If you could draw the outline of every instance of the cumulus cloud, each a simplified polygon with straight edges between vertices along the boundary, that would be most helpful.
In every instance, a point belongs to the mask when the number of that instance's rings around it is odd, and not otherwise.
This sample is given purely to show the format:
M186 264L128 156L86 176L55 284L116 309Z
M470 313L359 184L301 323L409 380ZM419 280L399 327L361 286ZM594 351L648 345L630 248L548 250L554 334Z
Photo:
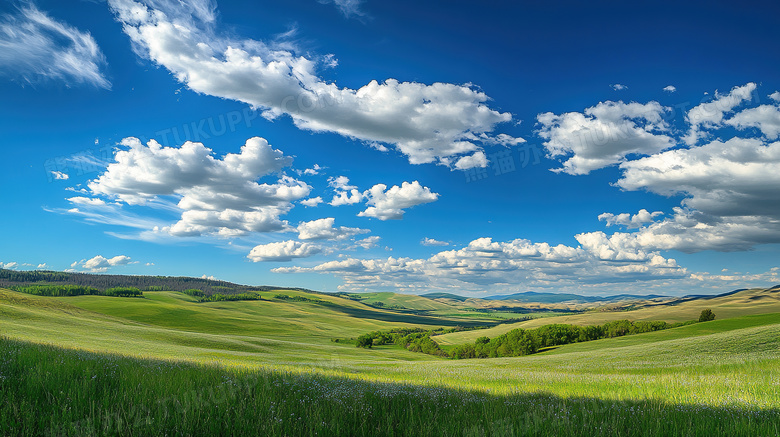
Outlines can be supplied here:
M724 121L724 124L732 126L738 129L743 130L750 128L757 128L768 140L776 140L780 134L780 107L773 105L762 105L757 107L743 110L737 113L729 119Z
M324 218L307 222L302 222L297 226L298 238L301 240L343 240L358 234L370 232L370 230L366 229L346 227L334 227L335 218Z
M417 180L410 183L404 181L400 187L396 185L388 189L385 184L378 184L374 186L366 192L367 204L371 205L363 211L358 214L358 216L365 217L373 217L382 220L399 220L403 218L404 210L417 205L432 202L438 199L439 194L433 192L427 187L422 186Z
M44 80L58 80L69 84L88 84L107 89L111 86L101 70L105 63L105 59L96 42L90 34L52 18L46 13L37 9L33 2L27 2L14 13L8 14L0 18L0 74L28 83L34 83Z
M742 86L734 87L727 95L723 95L716 91L712 101L700 104L691 109L686 116L686 121L690 124L690 129L687 135L684 139L688 145L695 145L699 139L704 138L706 133L703 129L713 129L722 126L723 122L725 116L733 111L733 109L745 102L750 100L757 87L755 83L749 83Z
M349 178L345 176L329 177L329 185L334 189L335 193L330 203L331 206L337 206L355 204L361 202L363 199L363 194L358 190L356 186L349 184Z
M10 270L14 270L18 267L18 263L16 262L10 262L6 263L0 262L0 268Z
M68 180L69 178L69 174L58 171L51 171L52 177L56 180Z
M611 84L610 86L613 90L618 91L624 90L629 88L627 86L622 84L617 83L615 84Z
M649 212L645 209L641 209L637 214L633 215L627 213L623 213L616 215L609 213L603 213L598 216L598 221L606 221L607 226L618 225L623 226L629 229L634 229L639 228L648 223L654 222L655 217L663 214L661 211Z
M298 174L309 175L315 175L319 174L320 170L322 170L322 167L317 164L315 164L312 168L308 168L303 170Z
M488 166L488 161L485 153L481 151L478 151L470 155L459 158L455 163L455 168L461 170L465 170L473 168L484 168Z
M780 174L776 171L780 163L780 142L766 143L759 139L734 137L725 142L715 141L703 146L669 151L622 164L623 175L616 185L627 190L645 190L665 196L684 195L681 207L676 208L673 216L643 228L637 234L636 239L642 246L660 249L674 249L690 252L710 249L723 251L746 250L757 244L780 242Z
M132 261L130 257L123 255L119 255L109 258L103 257L102 255L98 255L88 260L77 261L71 264L72 268L80 266L81 268L89 270L93 272L105 272L111 267L128 265Z
M667 135L669 128L664 118L669 109L654 101L644 104L606 101L586 109L583 113L573 112L557 115L549 112L537 115L537 120L540 126L538 135L547 141L543 144L551 158L564 158L563 167L553 171L577 175L587 174L595 170L625 161L627 155L650 155L674 146L674 139Z
M322 251L321 247L310 243L300 242L291 240L277 242L255 246L247 256L247 258L254 262L261 262L272 261L276 262L289 261L296 258L303 258L312 256Z
M771 99L777 102L780 102L780 92L778 91L776 91L769 95L769 96Z
M383 82L373 80L359 89L345 88L324 80L317 75L317 61L286 50L276 49L259 41L230 39L217 34L214 28L213 3L202 0L191 0L180 5L199 5L198 11L212 11L191 14L186 7L149 0L143 3L130 0L109 0L109 4L138 53L171 71L178 80L195 92L243 102L264 110L264 116L270 119L284 115L290 116L297 127L316 132L332 132L369 143L388 144L407 157L411 164L436 163L448 166L461 162L460 168L467 168L467 163L479 164L478 160L459 161L483 150L483 137L490 141L497 124L512 121L512 114L499 112L487 106L488 96L473 86L442 83L425 84L388 79Z
M669 93L673 93L677 91L676 87L671 85L667 85L669 86L664 87L663 90L664 91Z
M382 237L376 236L371 236L363 239L357 240L355 243L355 247L359 247L368 250L372 248L377 246L381 238Z
M517 290L525 290L530 287L560 290L581 287L601 287L618 284L660 281L685 278L690 275L672 259L664 258L655 252L621 246L621 242L598 236L578 236L581 246L575 247L563 245L552 246L546 243L535 243L521 239L500 243L489 238L480 238L459 249L440 252L426 259L401 258L371 259L350 258L322 263L313 267L290 267L273 269L279 273L313 272L338 275L344 280L343 290L400 290L411 292L435 289L457 290L464 293Z
M317 197L305 199L300 201L301 204L308 207L315 207L319 205L321 203L323 203L323 199L319 196L317 196Z
M129 149L117 151L115 159L98 178L88 183L92 196L104 196L129 205L154 205L160 198L179 200L174 208L181 212L180 221L155 230L175 236L198 236L206 234L237 236L253 232L268 232L284 230L289 225L279 217L292 209L292 202L307 196L311 190L307 184L284 175L272 179L272 175L292 163L292 158L271 147L265 139L255 137L247 140L238 154L229 153L220 159L213 156L211 150L200 143L186 142L180 147L163 147L153 139L144 145L136 138L126 138L120 143ZM270 178L270 182L258 183L260 178Z
M426 237L421 240L420 244L426 246L448 246L449 244L448 242L436 240L436 239Z

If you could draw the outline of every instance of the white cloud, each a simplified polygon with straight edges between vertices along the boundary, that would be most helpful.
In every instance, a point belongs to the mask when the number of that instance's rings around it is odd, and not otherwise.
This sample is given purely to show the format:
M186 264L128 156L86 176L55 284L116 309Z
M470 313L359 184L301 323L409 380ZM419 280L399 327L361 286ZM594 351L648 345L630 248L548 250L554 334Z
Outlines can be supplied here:
M323 218L307 222L302 222L297 226L298 238L301 240L343 240L358 234L370 232L370 230L357 228L343 227L334 227L335 218Z
M537 120L541 126L538 135L547 141L543 144L551 157L566 157L562 168L553 170L575 175L587 174L594 170L625 161L627 155L650 155L674 146L674 139L664 134L670 130L663 117L669 110L655 101L644 104L606 101L586 109L583 113L573 112L556 115L550 112L537 115Z
M776 91L769 95L769 96L771 99L777 102L780 102L780 91Z
M426 237L421 240L420 244L426 246L448 246L449 244L448 242L436 240L436 239Z
M255 246L247 256L247 258L254 262L277 261L289 261L295 258L303 258L312 256L322 251L321 247L310 243L303 243L292 240L278 242Z
M622 84L617 83L615 84L611 84L610 86L613 90L618 91L624 90L629 88L627 86Z
M481 151L477 151L471 155L459 158L456 162L454 167L459 170L467 170L473 168L484 168L488 166L488 161L486 155Z
M309 168L305 169L302 173L305 175L317 175L322 168L318 164L314 164L313 168Z
M400 187L396 185L388 189L385 184L379 184L375 185L364 194L367 199L368 208L357 215L364 217L374 217L380 220L401 220L406 209L421 204L433 202L438 199L439 194L431 191L428 187L423 187L417 180L410 183L404 181Z
M69 175L65 173L58 171L51 171L51 173L55 180L67 180L69 179Z
M200 143L186 142L180 147L163 147L152 139L145 147L137 138L126 138L120 143L130 149L116 152L115 163L108 165L105 172L88 184L91 194L111 198L129 205L159 206L161 198L178 201L173 209L181 212L180 221L156 230L175 236L197 236L207 234L226 236L244 235L251 232L268 232L284 230L288 225L279 218L292 208L292 202L307 196L311 190L307 184L284 175L266 183L259 183L258 179L270 177L292 163L292 158L273 148L263 138L255 137L247 140L239 154L227 154L221 160L212 156L212 151Z
M50 267L45 263L39 263L36 268L39 269L46 269Z
M729 119L724 121L724 123L742 130L750 128L758 128L767 139L772 140L777 139L780 135L780 107L772 105L762 105L757 107L743 110L737 113Z
M627 190L645 190L665 196L684 195L682 207L676 208L673 216L643 228L636 234L637 243L645 247L664 250L673 249L689 252L704 250L732 251L749 249L757 244L780 242L780 175L777 171L780 165L780 142L766 144L758 139L733 138L725 142L715 141L703 146L669 151L622 164L623 176L615 185Z
M323 203L323 199L319 196L317 196L317 197L305 199L300 201L301 204L308 207L316 207L321 203Z
M361 17L366 14L361 10L361 6L365 0L318 0L324 4L332 3L348 18L354 16Z
M654 222L655 217L663 214L661 211L649 212L645 209L641 209L638 213L632 216L630 213L623 213L616 215L609 213L603 213L598 216L598 221L606 221L607 226L617 225L624 226L629 229L634 229L639 228L648 223Z
M472 294L476 292L519 291L531 288L553 289L557 291L583 289L602 291L611 287L624 289L626 283L650 285L654 282L687 278L689 274L672 259L667 259L652 251L622 247L619 240L607 238L602 234L601 239L596 236L577 236L583 246L575 247L563 245L552 246L546 243L535 243L520 239L507 242L495 242L489 238L481 238L460 249L440 252L426 259L401 258L371 259L348 258L343 260L329 261L309 268L297 267L278 268L271 271L279 273L313 272L338 275L344 280L343 290L357 291L368 290L400 290L406 292L420 292L440 289Z
M664 87L663 90L664 91L669 93L673 93L677 91L676 87L671 85L667 85L669 86Z
M714 100L698 105L690 110L686 116L686 121L690 124L690 129L688 135L684 139L688 145L695 145L699 139L704 138L706 134L702 129L713 129L722 126L725 115L741 104L752 99L752 95L756 88L756 83L747 83L749 84L733 88L726 96L722 95L716 91Z
M0 23L0 73L28 83L36 83L43 79L63 81L67 84L88 84L107 89L111 86L101 71L101 67L105 64L105 59L93 37L89 33L83 32L65 23L55 20L45 13L37 9L33 3L29 2L20 7L16 13L5 15Z
M337 206L353 204L360 203L363 199L363 194L356 189L352 189L348 191L337 191L334 195L329 205L333 206Z
M66 199L71 202L78 205L86 205L96 207L103 206L107 204L101 199L82 197L73 197Z
M380 241L381 237L377 236L370 236L355 242L355 246L368 250L372 248L377 246L379 241Z
M490 139L497 124L512 121L512 115L488 108L488 96L473 86L442 83L426 84L389 79L381 83L375 80L358 89L344 88L318 77L316 61L285 50L276 50L261 42L250 40L234 40L218 36L213 27L213 14L206 14L206 19L186 13L184 7L176 7L149 0L153 9L132 0L109 0L109 4L139 53L171 71L177 79L195 92L243 102L263 110L266 118L289 115L297 127L316 132L331 132L370 143L390 144L413 164L435 163L450 166L461 158L482 150L483 141L474 141L484 135ZM212 4L202 1L190 1L199 4Z
M330 203L331 206L337 206L355 204L361 202L364 198L362 193L358 190L356 186L349 184L349 180L346 176L330 177L329 180L329 186L334 187L335 193Z
M10 262L6 263L0 262L0 268L10 270L14 270L18 267L18 263L16 262Z
M127 265L131 262L131 258L124 255L118 255L111 258L106 258L100 255L98 255L86 261L83 260L75 262L71 264L71 267L81 266L82 268L87 269L93 272L105 272L111 267Z

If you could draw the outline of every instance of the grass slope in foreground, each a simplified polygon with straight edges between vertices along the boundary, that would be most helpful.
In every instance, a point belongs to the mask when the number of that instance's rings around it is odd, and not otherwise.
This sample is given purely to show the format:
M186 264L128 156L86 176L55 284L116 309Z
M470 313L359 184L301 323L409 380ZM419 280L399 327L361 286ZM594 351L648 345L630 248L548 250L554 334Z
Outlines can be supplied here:
M414 435L480 436L485 435L651 436L778 435L778 411L774 409L755 409L733 406L678 405L654 399L611 401L590 397L563 397L545 393L490 394L483 391L361 381L318 374L226 369L214 366L136 359L77 351L0 339L0 395L5 400L0 408L0 432L4 435Z
M0 353L1 434L159 434L247 433L274 435L708 435L778 435L780 431L780 313L719 320L647 334L568 345L537 355L515 358L451 361L414 353L390 345L367 350L333 343L329 339L399 326L403 322L355 302L334 299L331 307L308 302L251 301L198 304L180 293L148 293L148 298L131 300L96 296L53 298L30 296L0 290L0 335L5 335ZM19 341L44 342L79 350L66 350Z

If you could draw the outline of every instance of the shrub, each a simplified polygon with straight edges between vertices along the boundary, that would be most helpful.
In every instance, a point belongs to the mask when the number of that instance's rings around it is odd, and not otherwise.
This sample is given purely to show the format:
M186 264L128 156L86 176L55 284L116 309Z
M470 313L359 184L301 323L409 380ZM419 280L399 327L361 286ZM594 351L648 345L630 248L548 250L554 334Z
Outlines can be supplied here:
M357 347L367 348L371 348L373 345L373 338L372 334L364 334L360 336L359 336L357 340Z
M711 321L715 319L715 315L712 311L711 309L704 309L706 310L702 310L702 311L699 318L699 322L702 322Z

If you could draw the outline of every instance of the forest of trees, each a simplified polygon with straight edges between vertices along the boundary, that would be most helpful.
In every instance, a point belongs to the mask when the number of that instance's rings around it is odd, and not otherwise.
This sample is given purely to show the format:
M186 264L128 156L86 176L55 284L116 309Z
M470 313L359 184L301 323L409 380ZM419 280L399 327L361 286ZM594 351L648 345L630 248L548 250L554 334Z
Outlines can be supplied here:
M17 286L10 286L11 290L23 293L41 296L49 296L58 297L88 295L97 295L119 297L143 297L143 292L137 288L133 287L117 287L101 290L91 287L65 284L63 285L39 285Z
M14 286L47 285L71 285L92 288L102 291L112 288L121 287L133 287L143 291L184 291L190 289L198 289L208 296L216 294L229 295L251 292L258 292L275 290L280 287L262 286L248 286L222 281L188 277L114 275L60 272L39 270L31 271L20 271L0 269L0 287L10 288ZM295 289L298 290L312 292L305 289Z

